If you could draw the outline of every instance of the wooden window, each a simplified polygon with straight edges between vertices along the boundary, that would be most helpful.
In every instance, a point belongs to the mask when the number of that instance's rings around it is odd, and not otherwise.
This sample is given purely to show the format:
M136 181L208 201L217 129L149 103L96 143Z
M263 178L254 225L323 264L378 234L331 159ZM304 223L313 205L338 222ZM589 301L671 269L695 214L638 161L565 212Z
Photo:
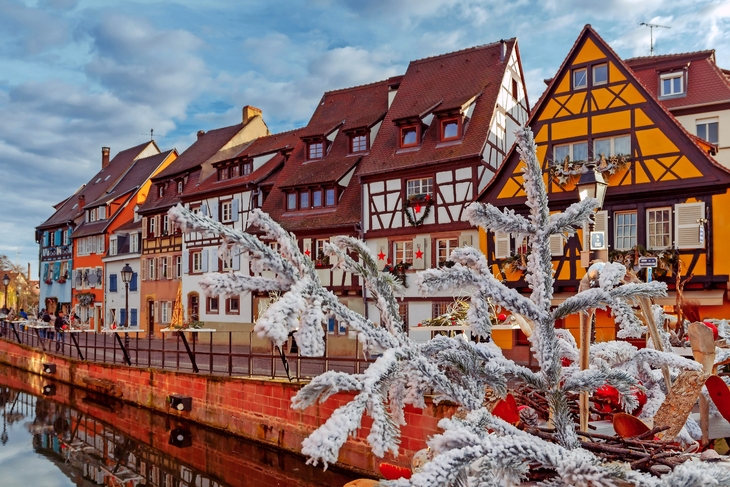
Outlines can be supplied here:
M314 258L316 266L320 267L329 266L329 257L325 255L325 244L330 241L327 239L317 239L315 241Z
M221 218L221 222L228 222L232 220L232 204L230 200L226 202L222 202L220 210Z
M685 91L684 86L684 71L662 74L660 77L660 96L674 96L684 94Z
M217 297L208 297L207 300L207 312L210 314L217 314L219 311L219 298Z
M218 180L221 181L228 179L228 172L227 168L218 168Z
M231 254L229 257L225 259L221 259L221 269L224 271L229 271L233 269L233 257Z
M308 160L321 159L324 153L324 142L310 142L307 147Z
M314 190L312 193L312 206L315 207L321 207L323 206L322 195L322 190Z
M647 249L666 249L671 247L671 207L653 208L647 210Z
M162 198L164 195L164 187L163 185L159 185L158 188L158 198Z
M80 256L86 255L86 239L84 238L78 238L77 241L77 255Z
M251 174L252 170L252 163L250 162L246 162L248 163L243 163L241 166L241 175L247 175Z
M131 253L135 253L139 251L139 234L137 233L131 233L130 235L129 233L130 241L129 252Z
M182 257L181 255L177 255L176 257L175 255L175 278L179 280L182 276Z
M436 318L445 314L449 312L449 307L451 303L450 301L434 301L432 304L432 318Z
M309 192L307 191L303 191L299 193L300 210L301 209L306 209L310 208L309 203Z
M172 301L162 301L160 303L161 319L161 323L165 324L170 323L171 319L172 309Z
M394 257L393 264L406 263L413 264L413 240L405 240L403 241L397 241L393 242L393 253Z
M441 121L441 127L440 136L442 141L446 141L458 139L460 136L460 125L459 120L454 118Z
M154 258L151 258L147 259L147 279L150 280L155 280L156 278L156 259Z
M118 252L117 243L118 245L117 238L115 237L110 238L109 254L112 255L117 255Z
M406 127L402 127L400 131L400 146L404 148L409 147L418 146L418 128L415 126L408 126Z
M226 314L239 314L240 310L240 297L231 297L226 299Z
M62 245L68 245L69 243L70 235L71 231L70 230L68 231L63 231L62 234Z
M519 100L519 93L518 84L517 80L513 78L511 81L512 89L511 95L514 100Z
M353 135L350 140L350 145L351 153L363 152L368 150L367 135L364 134L360 135Z
M406 185L407 197L423 195L431 195L433 191L433 177L423 178L417 179L407 180Z
M279 252L280 248L280 243L275 241L273 241L268 243L268 246L272 249L277 252Z
M335 206L336 202L335 193L335 189L333 188L328 188L330 189L326 189L325 194L326 197L325 202L326 206Z
M718 117L713 118L696 120L696 132L697 136L713 144L719 144L719 126Z
M494 237L494 259L503 259L511 256L511 243L510 234L501 232L495 232Z
M157 218L155 217L151 217L147 219L148 223L148 237L152 238L153 237L155 236Z
M184 185L183 181L178 181L177 186L177 190L178 194L182 194L183 193Z
M297 206L297 194L295 193L290 193L288 194L287 195L287 210L296 210Z
M100 220L104 220L106 217L106 207L104 206L102 206L97 209L98 219Z
M404 324L405 324L406 328L408 327L408 318L409 320L408 312L409 306L407 302L400 301L399 303L398 301L398 311L399 317Z
M202 272L203 267L202 260L202 253L200 252L193 252L195 253L191 253L192 263L192 272L193 272L197 273Z
M166 257L161 257L160 260L160 270L161 268L160 277L162 279L168 279L170 278L168 266L168 258Z
M459 247L458 238L454 237L452 238L442 238L436 240L437 259L439 266L443 266L446 262L450 260L451 251Z
M685 203L675 205L675 245L677 249L687 249L704 248L706 237L704 234L705 202L698 202L696 203Z
M608 67L605 63L603 64L595 65L592 69L592 85L600 85L608 83Z
M561 163L567 158L571 161L584 161L588 160L588 146L587 142L577 142L575 143L558 145L554 147L554 161Z
M632 152L631 149L631 139L629 135L599 139L594 140L594 145L593 152L594 158L615 156L630 156Z
M169 232L169 218L167 214L164 214L162 218L162 223L161 228L160 230L162 235L167 235Z
M617 250L629 250L635 247L637 243L637 211L628 211L626 212L616 212L614 215L615 221L614 248Z
M573 75L573 89L581 89L587 87L587 68L581 68L579 69L573 70L572 77Z

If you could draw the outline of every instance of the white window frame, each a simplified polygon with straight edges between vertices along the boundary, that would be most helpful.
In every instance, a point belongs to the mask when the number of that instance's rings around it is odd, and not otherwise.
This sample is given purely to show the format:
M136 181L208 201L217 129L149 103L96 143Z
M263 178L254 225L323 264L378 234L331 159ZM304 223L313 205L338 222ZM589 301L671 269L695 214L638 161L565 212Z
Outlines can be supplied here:
M178 181L177 186L177 190L178 194L182 194L184 186L183 183L183 181Z
M221 259L221 269L224 271L229 271L233 269L233 256L231 251L231 255L226 259Z
M502 259L507 258L511 256L511 237L509 233L501 232L494 232L494 259Z
M433 193L433 185L434 177L425 177L427 178L410 179L406 181L406 197L423 194L432 195Z
M182 257L181 255L177 255L176 257L175 255L175 272L176 270L175 277L176 279L180 279L182 276Z
M161 233L162 235L171 233L169 230L169 218L167 214L164 214L162 220L161 229Z
M97 208L97 218L98 220L102 220L106 219L106 208L105 206L101 206Z
M156 280L156 259L154 258L151 258L147 259L147 280Z
M193 272L197 273L202 272L202 252L194 252L190 255L192 255L192 263L191 267L192 271Z
M110 237L110 241L109 254L112 255L117 255L118 251L118 243L116 235L115 237Z
M62 245L64 245L64 246L69 244L69 232L67 229L63 229L65 230L62 230Z
M105 249L105 235L101 235L97 237L97 244L96 249L97 247L97 253L102 254L104 253Z
M646 245L647 249L654 250L660 250L672 248L673 231L672 224L673 217L672 212L672 207L658 207L656 208L648 208L646 211L646 236L647 240ZM665 234L668 238L668 245L652 245L651 243L652 231L651 233L650 213L655 212L662 212L667 211L668 212L666 220L659 223L668 223L669 227L667 232L662 232L661 236Z
M168 279L170 278L169 273L170 270L168 266L168 258L166 257L161 257L160 260L161 260L160 265L161 269L160 278L163 279Z
M588 84L588 70L586 66L582 68L578 68L571 71L571 85L573 90L583 89L587 88ZM580 85L576 85L576 74L582 71L584 74L584 84Z
M613 227L614 231L614 249L622 251L630 250L636 246L638 242L637 240L638 232L638 214L636 210L629 210L627 211L618 211L614 212L614 223ZM628 227L635 226L634 237L628 236L630 237L623 236L620 239L633 238L634 244L627 247L622 242L619 246L618 228L620 219L619 216L626 215L634 215L636 220L634 224L621 224L622 227Z
M139 234L137 233L131 233L130 236L130 247L129 249L130 253L134 253L139 251Z
M558 148L569 147L569 160L572 162L576 161L574 154L574 146L581 144L586 144L586 158L588 158L588 144L587 140L583 141L579 141L565 144L558 144L553 146L553 159L555 163L563 163L564 158L557 158L556 153Z
M158 217L155 216L148 218L148 234L156 237L156 228L157 218Z
M719 144L719 138L720 134L719 127L719 117L712 117L710 118L698 119L695 121L696 131L696 135L706 141L712 144ZM709 138L709 125L714 123L717 124L717 132L718 140L712 142ZM699 136L699 126L705 126L705 130L706 138Z
M681 95L686 93L685 82L685 71L675 72L677 71L669 73L661 74L660 77L660 97L669 97L674 96ZM677 93L673 91L674 82L670 83L670 85L672 88L672 92L668 93L664 93L664 81L670 79L675 79L680 78L680 89Z
M622 135L610 137L597 138L593 140L593 158L599 158L601 154L596 150L596 143L607 140L610 141L610 147L609 154L604 154L605 157L609 157L621 155L630 156L633 151L631 144L631 138L629 134ZM629 138L629 154L616 154L616 139L620 138Z
M169 301L164 301L160 303L161 313L161 323L166 324L170 322L171 316L172 303Z
M78 238L77 241L77 254L78 256L82 256L87 255L86 252L86 239L84 238Z
M608 67L608 63L601 63L593 66L592 67L592 85L597 86L604 85L608 83L609 71ZM605 81L597 82L595 81L596 75L595 77L596 69L603 66L606 68L606 79Z
M396 265L402 262L405 263L413 264L413 259L414 255L413 248L413 240L400 240L396 241L393 241L392 247L393 249L393 259L392 264Z
M450 257L452 251L459 247L459 237L448 237L446 238L436 238L436 257L437 263L448 261ZM445 251L442 257L442 249Z
M232 201L221 202L221 212L220 210L221 218L221 222L228 222L232 221Z

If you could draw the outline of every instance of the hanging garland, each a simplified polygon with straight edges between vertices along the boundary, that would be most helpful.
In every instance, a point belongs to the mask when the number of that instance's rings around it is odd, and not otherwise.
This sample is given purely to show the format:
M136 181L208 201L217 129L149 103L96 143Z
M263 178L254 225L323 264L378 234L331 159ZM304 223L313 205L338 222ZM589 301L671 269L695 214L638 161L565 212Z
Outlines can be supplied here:
M611 175L628 167L631 162L631 157L627 155L619 155L607 157L602 155L594 160L581 160L571 161L568 157L562 162L556 161L549 165L548 170L549 176L554 179L558 186L562 188L575 176L579 176L586 171L586 166L589 164L595 165L596 170L601 173L607 173Z
M423 195L413 195L404 202L403 208L403 212L409 224L415 227L422 225L425 220L430 214L433 203L433 198L428 194L423 197ZM416 219L415 216L419 209L423 209L423 215ZM407 209L414 207L413 214Z
M676 249L672 248L661 250L650 250L641 245L638 245L626 251L614 250L609 251L609 261L623 264L627 268L636 272L642 269L638 265L638 259L641 257L656 257L658 265L653 270L654 277L662 277L666 276L675 269L679 259L678 253Z
M95 297L93 293L77 293L76 297L78 301L81 306L88 306L94 303Z

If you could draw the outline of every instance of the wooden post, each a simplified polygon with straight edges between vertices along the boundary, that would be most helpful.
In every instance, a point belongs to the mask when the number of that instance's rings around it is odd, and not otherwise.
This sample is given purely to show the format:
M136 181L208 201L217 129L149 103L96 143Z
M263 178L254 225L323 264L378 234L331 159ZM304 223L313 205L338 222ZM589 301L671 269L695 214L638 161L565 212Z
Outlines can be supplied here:
M663 344L657 328L651 308L651 300L648 298L639 298L640 307L645 318L645 322L648 326L654 348L658 351L664 351ZM668 366L664 364L662 370L668 394L672 385L670 376Z
M580 321L580 341L579 345L580 349L579 364L580 370L586 370L589 368L590 346L592 317L594 310L586 310L579 313ZM588 432L589 410L589 395L587 391L580 392L579 401L580 431ZM587 273L581 280L578 291L579 293L590 288L590 278Z
M702 364L704 373L709 375L713 373L715 359L716 355L714 338L713 333L710 329L702 323L695 322L690 324L688 331L690 343L695 360ZM702 434L702 444L705 445L709 443L709 400L701 393L699 400L700 423Z

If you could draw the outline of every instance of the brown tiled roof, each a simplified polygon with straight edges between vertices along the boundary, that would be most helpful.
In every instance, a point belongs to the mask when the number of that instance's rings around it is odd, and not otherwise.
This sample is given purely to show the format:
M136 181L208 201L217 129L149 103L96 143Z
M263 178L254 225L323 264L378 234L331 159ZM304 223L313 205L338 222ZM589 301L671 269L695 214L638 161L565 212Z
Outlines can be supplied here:
M97 206L119 197L141 186L168 157L173 153L177 153L175 148L149 157L137 159L125 175L121 178L117 184L95 201L91 203L87 203L87 207Z
M121 225L114 230L115 233L121 233L132 232L136 230L142 230L142 220L140 219L136 221L134 219L130 219L129 221Z
M730 101L730 82L724 72L715 63L714 49L705 51L628 59L624 61L633 71L641 82L655 97L659 97L659 73L674 68L688 67L688 77L685 96L660 99L661 103L670 110L685 107L725 102Z
M181 196L194 191L198 184L198 180L201 170L199 166L196 169L194 165L194 169L187 175L187 180L184 187L183 195L178 194L176 186L174 182L168 183L161 199L158 195L158 192L153 188L149 193L144 203L138 209L138 213L145 215L164 211L181 202Z
M242 187L248 184L257 184L268 177L284 163L285 157L281 154L277 154L250 174L221 181L217 181L217 170L195 188L192 188L190 192L185 192L185 201L199 197L204 193L215 192L225 189ZM291 131L260 137L235 154L230 160L254 158L263 155L293 147L299 140L299 132L303 129L296 129Z
M516 39L506 40L507 50L505 61L501 61L501 42L476 47L411 62L400 84L398 91L375 140L369 156L364 159L361 170L364 175L423 165L435 162L481 155L489 130L490 123L509 57L516 46ZM437 111L460 106L474 96L478 96L476 105L461 143L436 148L438 135L434 125L426 131L419 149L398 153L400 132L394 121L424 115L431 111Z
M37 227L37 229L44 229L62 225L69 221L78 218L83 212L83 208L78 207L78 196L84 195L86 202L92 202L103 196L109 189L113 187L128 170L142 151L150 144L156 145L154 141L149 141L117 153L107 166L93 176L84 187L75 193L76 197L69 198L49 219Z
M95 235L103 233L109 223L109 220L99 220L101 221L87 222L85 221L78 226L73 232L71 236L73 238Z
M211 130L203 134L171 164L152 179L155 181L159 181L167 179L176 175L192 169L206 161L215 155L223 147L244 127L243 123L230 126Z

